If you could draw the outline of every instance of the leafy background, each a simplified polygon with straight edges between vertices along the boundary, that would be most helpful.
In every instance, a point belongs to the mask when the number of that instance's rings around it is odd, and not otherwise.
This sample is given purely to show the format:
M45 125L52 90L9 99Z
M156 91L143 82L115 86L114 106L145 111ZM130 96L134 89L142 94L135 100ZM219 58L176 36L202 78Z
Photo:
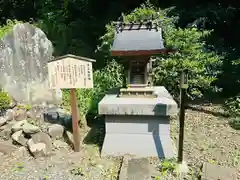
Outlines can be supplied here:
M227 99L226 104L226 110L235 116L240 114L239 105L240 76L239 55L240 51L239 44L239 22L238 18L240 13L239 6L232 1L215 0L209 1L205 0L197 1L182 0L160 1L154 0L145 2L140 0L123 2L119 0L113 1L108 0L103 3L101 1L85 0L63 0L55 1L51 0L23 1L12 1L0 0L0 21L1 25L0 30L0 37L10 30L17 21L30 22L41 28L53 43L55 50L53 55L57 56L69 53L96 59L97 61L94 65L94 89L90 90L78 90L78 103L82 117L88 113L97 114L97 104L107 90L112 87L121 86L122 82L122 66L118 63L118 59L111 57L109 53L113 39L114 31L112 22L117 20L122 13L124 13L124 21L139 20L153 15L158 20L160 20L159 26L162 26L165 42L165 46L174 47L179 51L175 54L157 56L154 66L154 85L163 85L177 98L179 94L178 84L179 80L179 72L184 68L190 68L188 94L189 100L195 100L201 98ZM69 91L64 89L64 100L63 105L69 109ZM6 101L6 93L3 92L2 101ZM6 108L8 103L0 103L2 108Z

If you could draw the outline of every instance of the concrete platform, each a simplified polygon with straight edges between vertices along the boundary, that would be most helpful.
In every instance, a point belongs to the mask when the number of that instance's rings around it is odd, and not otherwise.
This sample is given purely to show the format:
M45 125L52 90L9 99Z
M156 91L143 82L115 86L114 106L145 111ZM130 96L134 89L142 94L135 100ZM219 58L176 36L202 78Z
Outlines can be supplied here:
M153 135L131 134L107 134L105 137L103 147L101 152L103 156L118 156L131 155L137 157L152 157L167 158L171 158L176 157L176 150L170 137L170 136L157 135Z
M171 158L176 156L176 149L172 142L170 135L170 120L169 115L176 115L178 109L177 105L170 95L164 87L156 87L154 92L158 95L157 98L135 98L117 97L117 94L109 94L105 96L99 104L99 114L105 115L106 133L102 150L102 155L122 156L125 155L133 155L137 157L150 157Z
M106 115L158 115L167 116L174 115L176 114L178 110L176 102L174 101L172 97L168 92L163 86L158 86L160 87L154 87L154 94L158 95L157 96L156 98L138 98L122 97L118 97L117 92L113 92L109 93L99 102L98 109L99 114Z

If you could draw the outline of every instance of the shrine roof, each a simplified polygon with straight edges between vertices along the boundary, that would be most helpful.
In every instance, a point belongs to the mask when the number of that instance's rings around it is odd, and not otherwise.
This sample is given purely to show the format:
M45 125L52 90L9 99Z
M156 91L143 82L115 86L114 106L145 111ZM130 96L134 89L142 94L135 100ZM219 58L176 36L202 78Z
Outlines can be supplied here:
M170 50L168 50L164 47L161 28L153 27L152 23L148 24L143 24L139 23L141 24L122 24L117 26L115 31L115 35L113 45L111 51L113 56L142 55L149 55L156 54L165 53Z

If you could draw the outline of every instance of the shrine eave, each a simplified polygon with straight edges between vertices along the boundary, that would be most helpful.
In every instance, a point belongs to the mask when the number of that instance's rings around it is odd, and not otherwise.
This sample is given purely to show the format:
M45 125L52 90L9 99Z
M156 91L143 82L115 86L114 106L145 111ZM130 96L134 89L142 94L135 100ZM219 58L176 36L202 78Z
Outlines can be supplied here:
M116 51L112 50L111 53L112 56L136 56L147 55L152 56L150 55L166 54L175 52L175 50L171 49L154 49L152 50L132 50L120 51Z

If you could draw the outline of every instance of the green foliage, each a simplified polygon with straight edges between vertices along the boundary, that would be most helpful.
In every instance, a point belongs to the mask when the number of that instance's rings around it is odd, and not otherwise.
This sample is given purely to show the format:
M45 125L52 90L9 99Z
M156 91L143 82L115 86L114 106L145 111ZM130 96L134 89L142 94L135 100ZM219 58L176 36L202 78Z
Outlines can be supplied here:
M171 173L176 174L176 171L177 163L175 159L167 159L165 160L160 161L162 162L158 165L158 169L160 173L161 171L161 176L164 177L167 173Z
M0 109L6 109L10 106L11 100L7 93L1 90L0 93Z
M122 82L121 71L122 73L122 68L116 61L112 61L105 67L101 70L96 70L93 74L94 89L77 89L77 100L80 113L81 116L85 116L88 113L97 114L97 107L99 102L103 97L108 90L115 87L121 86ZM63 90L63 106L68 109L70 109L70 95L69 90L64 89L66 90Z
M230 114L232 116L240 116L240 95L237 95L237 96L230 98L225 102L225 108L229 115Z
M0 26L0 38L4 37L8 32L12 31L14 25L21 22L22 21L12 20L8 20L5 22L7 23L2 26Z
M231 127L237 130L240 130L240 116L236 117L235 117L229 120L229 123Z
M178 87L180 72L186 68L190 70L189 77L189 87L188 94L189 98L194 99L203 96L203 93L210 90L217 90L212 85L218 74L220 73L219 68L222 62L221 57L214 52L208 50L206 46L205 39L212 31L201 31L193 27L185 28L177 28L175 24L178 18L169 16L168 15L171 9L160 10L154 7L150 4L146 3L129 14L124 16L124 20L126 23L132 21L139 21L146 18L154 17L157 24L162 28L165 42L165 46L169 48L172 47L176 49L177 53L166 55L160 55L156 57L155 66L153 70L154 76L154 81L155 85L161 85L166 86L169 91L176 96L180 95ZM114 38L114 27L112 22L106 26L107 33L101 37L102 42L98 49L106 57L110 56L109 52Z

